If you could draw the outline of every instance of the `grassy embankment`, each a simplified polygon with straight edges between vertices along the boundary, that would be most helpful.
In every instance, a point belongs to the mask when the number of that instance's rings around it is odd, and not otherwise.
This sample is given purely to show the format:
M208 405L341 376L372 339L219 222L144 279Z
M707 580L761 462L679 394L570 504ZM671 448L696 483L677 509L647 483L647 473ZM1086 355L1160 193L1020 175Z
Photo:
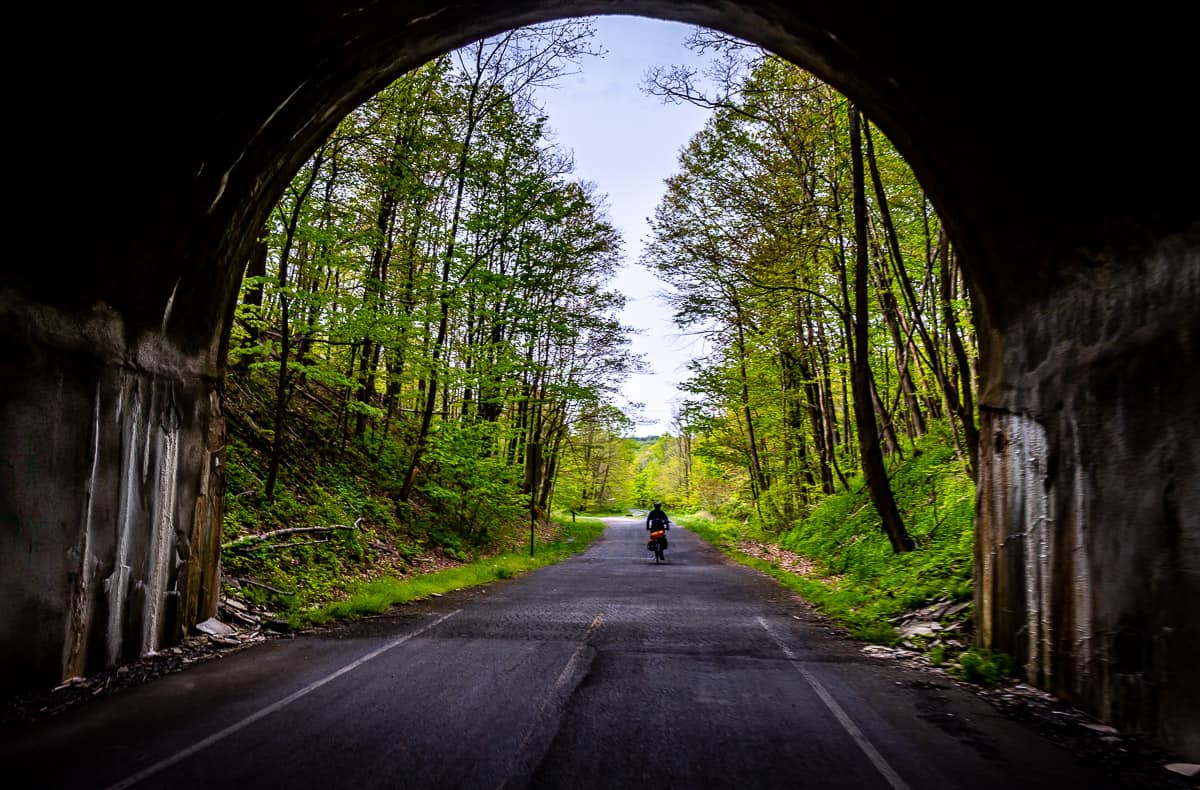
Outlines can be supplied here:
M284 457L273 493L265 493L272 437L261 426L271 424L271 379L255 369L231 374L226 383L226 408L229 432L225 461L226 490L222 563L225 596L253 606L259 616L300 628L383 611L393 605L451 590L510 577L562 559L586 547L604 528L598 520L543 520L536 529L535 555L530 558L527 498L520 494L520 470L510 469L471 445L464 448L455 444L456 436L441 436L427 454L420 485L408 502L398 503L396 497L412 450L391 439L352 440L327 403L334 396L312 382L305 382L289 415Z
M917 551L899 555L893 554L861 477L850 479L850 490L830 496L790 529L773 533L707 515L684 516L676 519L739 562L762 571L798 593L832 621L863 641L891 645L899 641L893 619L937 601L958 602L972 598L974 486L944 435L925 437L904 460L893 460L889 469L892 487L907 528L917 544ZM994 680L1012 672L1009 658L969 648L970 607L957 615L959 639L946 641L937 636L909 639L909 644L925 649L935 664L957 655L957 669L972 680ZM765 545L806 558L801 571L779 560L780 552L762 552Z
M399 558L390 564L378 560L380 542L372 538L370 552L363 548L364 537L373 533L366 530L342 533L318 545L307 545L281 550L270 544L225 556L230 585L226 592L272 612L295 631L336 621L385 612L392 606L459 589L515 577L531 570L555 563L587 548L605 529L601 520L580 518L574 524L567 515L540 526L532 557L529 552L527 533L523 542L515 538L504 550L484 552L457 560L447 557L436 570L425 570L419 563L409 564ZM271 579L271 585L257 581L262 578Z
M249 602L295 629L386 611L390 606L510 577L559 561L586 548L605 528L600 520L580 518L573 524L569 514L540 524L533 557L529 556L529 530L513 522L475 531L460 524L442 524L428 516L422 528L399 522L389 500L371 488L372 479L350 473L344 464L329 464L319 467L317 480L308 484L302 497L292 488L282 488L271 504L251 494L229 496L225 522L227 548L223 551L222 570L226 578L225 594ZM235 490L253 491L252 455L234 444L228 469ZM323 525L320 533L278 534L298 525Z
M289 618L289 623L294 629L324 624L334 620L384 612L393 606L453 590L486 584L501 579L508 579L537 568L556 563L584 549L603 532L604 525L600 520L583 518L573 523L569 516L556 519L557 533L551 542L535 544L535 554L530 556L528 550L506 552L439 571L405 578L387 577L350 585L345 599L310 609L293 612Z

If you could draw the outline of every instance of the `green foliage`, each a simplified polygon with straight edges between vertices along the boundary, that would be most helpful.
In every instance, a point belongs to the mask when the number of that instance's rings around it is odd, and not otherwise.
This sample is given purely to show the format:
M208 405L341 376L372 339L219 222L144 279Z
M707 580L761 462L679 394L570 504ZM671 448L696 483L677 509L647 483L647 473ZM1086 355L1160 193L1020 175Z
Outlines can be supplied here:
M956 671L965 681L988 685L996 684L1015 676L1017 670L1016 663L1011 656L1003 652L974 648L959 655Z
M386 467L367 463L359 447L340 448L326 441L324 414L309 411L298 417L294 430L300 434L305 455L283 469L273 501L262 496L267 461L260 438L250 427L263 419L253 408L268 385L254 370L229 376L226 385L227 411L230 424L224 463L226 488L224 543L286 529L340 526L359 528L292 535L237 544L222 551L223 574L245 582L241 592L264 604L284 610L337 596L346 580L365 574L382 561L410 561L430 545L428 537L400 522L389 496Z
M917 544L917 551L899 555L893 554L861 481L852 480L852 491L828 497L805 518L780 535L767 535L750 520L679 517L680 522L743 562L766 572L796 591L859 638L890 645L897 638L889 620L904 611L944 597L964 601L972 596L974 489L940 427L917 443L915 454L905 461L893 464L890 471L900 510ZM739 542L770 540L815 562L813 573L800 576L738 551Z
M618 408L600 403L584 402L566 437L562 451L554 497L554 505L559 508L592 513L619 513L623 503L629 501L632 483L633 459L638 443L621 435L633 424Z
M667 434L640 441L636 454L632 461L634 472L629 501L638 507L648 508L655 502L661 502L669 511L682 511L695 510L699 504L697 493L697 459L694 453L693 438L690 434L685 433L681 435Z
M458 558L463 558L464 549L486 549L528 510L528 497L520 494L520 470L516 469L501 456L490 450L495 444L489 435L492 426L444 422L439 425L426 456L426 479L421 489L429 504L420 517L420 523Z
M667 299L679 329L703 335L709 353L691 364L680 428L694 439L688 501L715 513L774 532L789 529L862 467L866 447L881 447L891 456L905 452L925 431L925 422L949 410L957 428L943 437L968 455L975 439L971 373L976 344L968 327L971 311L961 269L911 168L891 143L868 124L862 128L870 180L860 202L851 175L849 125L852 103L812 74L766 52L696 34L690 45L700 53L717 50L719 64L699 75L688 69L661 71L648 78L649 92L712 109L707 125L689 140L651 221L651 236L640 261L669 286ZM861 572L874 573L874 564L836 545L804 547L839 557ZM652 463L638 477L637 499L665 496ZM854 390L863 400L874 399L874 424L855 418ZM867 363L871 393L850 371L856 357ZM856 512L826 505L829 519L843 520ZM860 303L867 317L863 323L851 318ZM856 329L866 332L862 342L850 343ZM867 283L852 263L863 260ZM867 298L850 297L862 285ZM860 429L882 435L858 437Z
M573 524L569 518L559 519L555 540L537 546L533 558L526 552L508 552L440 572L405 578L388 577L352 585L345 600L294 611L289 616L289 625L297 629L362 615L383 613L396 605L455 590L513 578L534 569L558 562L587 548L604 530L603 522L593 519L579 519Z
M229 438L226 462L225 570L251 595L285 611L302 611L341 598L348 587L386 573L418 573L422 562L465 562L491 557L518 541L531 505L547 511L571 441L589 420L599 421L622 469L626 452L615 435L624 415L607 403L636 360L628 351L628 332L616 319L624 299L607 289L617 268L622 240L605 215L602 196L571 176L571 157L548 139L547 122L530 100L533 87L549 85L590 51L588 20L565 20L516 30L468 45L480 57L447 55L408 73L352 111L301 167L265 222L241 292L229 345L227 395ZM612 506L615 475L604 498ZM337 523L358 529L324 530ZM516 572L502 563L501 576Z
M861 480L851 480L852 491L830 497L806 519L780 537L780 546L820 561L824 575L845 578L856 587L871 587L903 608L913 608L944 594L956 600L968 599L972 593L974 487L945 436L943 425L920 440L909 460L892 463L889 472L899 509L919 551L894 556Z

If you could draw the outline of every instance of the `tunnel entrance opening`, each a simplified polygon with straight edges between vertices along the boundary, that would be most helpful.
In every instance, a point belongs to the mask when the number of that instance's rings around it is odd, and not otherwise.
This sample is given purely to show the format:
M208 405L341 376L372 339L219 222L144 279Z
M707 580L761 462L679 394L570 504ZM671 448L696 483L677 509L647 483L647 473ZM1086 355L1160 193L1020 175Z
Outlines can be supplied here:
M1195 616L1200 465L1196 305L1200 298L1200 233L1194 158L1179 158L1139 114L1113 111L1115 97L1139 96L1150 106L1169 106L1189 75L1182 21L1095 15L1085 22L995 18L985 32L926 11L892 15L851 5L783 10L768 2L678 4L651 0L621 10L706 25L754 41L809 69L853 98L908 158L938 206L969 268L981 309L981 435L976 597L983 643L1035 656L1040 682L1124 728L1147 731L1185 753L1196 753L1200 691L1190 669L1200 649ZM156 40L135 36L134 11L86 10L65 21L26 10L30 30L55 32L41 52L55 53L63 73L88 73L107 90L86 92L68 107L55 90L62 78L38 70L16 87L15 104L45 125L13 172L26 194L15 219L25 229L0 280L3 480L0 586L11 607L0 621L4 667L9 677L65 677L78 672L87 643L115 656L212 613L223 502L220 386L224 333L244 261L275 198L340 117L401 73L470 39L562 15L563 6L530 0L481 9L416 3L337 8L337 3L198 13L193 25ZM106 198L68 223L58 211L64 184L78 185L80 160ZM97 592L107 580L130 591L114 609ZM580 2L571 13L611 12L610 3ZM80 140L75 118L105 119ZM182 565L163 557L171 543L188 548Z
M710 96L703 95L697 74L670 66L688 50L660 52L642 104L612 94L570 100L587 108L579 120L542 105L566 86L548 81L566 67L602 84L615 78L595 60L575 65L591 20L510 31L419 67L355 110L303 167L272 212L237 309L226 387L226 574L248 578L250 596L305 619L311 606L328 601L331 566L364 573L363 550L405 572L414 554L442 548L452 559L522 541L531 497L539 514L568 507L584 511L615 494L617 505L665 502L676 515L701 509L779 533L850 482L861 466L850 379L854 229L848 103L832 87L754 46L701 27L690 38L693 49L716 48ZM930 558L906 598L969 598L974 405L974 337L958 258L910 170L867 119L859 124L866 226L875 227L866 322L880 326L867 343L877 414L874 439L896 463L923 457L903 478L901 532ZM644 297L663 284L642 285L642 309L684 316L680 331L702 331L713 350L689 383L696 432L680 418L674 439L640 442L607 396L630 366L616 312L620 252L631 266L654 267L674 288L670 305ZM659 172L605 200L593 190L630 180L628 165L585 151L599 177L592 187L571 166L574 140L553 130L647 109L666 98L698 104L703 116L662 150ZM886 568L889 541L874 524L854 524L843 539L872 546L871 562ZM667 130L648 125L615 142L605 135L617 158ZM645 22L597 37L595 47L636 38ZM927 519L913 499L916 479L943 515ZM658 203L646 254L629 250ZM370 514L360 528L293 530L295 524L357 523ZM645 76L641 67L622 70L633 95ZM612 227L601 202L628 218L624 229ZM709 447L708 464L692 463L692 443ZM817 557L834 543L813 539L809 552ZM882 613L861 632L889 628ZM279 555L259 535L278 536Z

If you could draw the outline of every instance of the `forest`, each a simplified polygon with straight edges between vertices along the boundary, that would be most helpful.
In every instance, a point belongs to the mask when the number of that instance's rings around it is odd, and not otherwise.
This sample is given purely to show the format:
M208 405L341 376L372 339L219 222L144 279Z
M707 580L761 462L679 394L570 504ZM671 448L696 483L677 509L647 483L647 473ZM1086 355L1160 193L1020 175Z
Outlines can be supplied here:
M270 215L246 272L229 342L225 392L228 439L223 569L231 585L302 624L382 579L402 580L520 555L558 557L566 540L578 550L597 529L575 523L575 514L622 514L660 500L681 524L790 583L864 636L888 641L896 614L935 602L969 600L974 459L979 444L974 391L976 348L971 296L957 251L903 156L849 99L805 71L741 40L697 28L689 46L708 57L706 71L667 66L646 75L641 89L663 100L704 107L709 120L682 152L649 227L649 242L636 264L656 273L679 331L705 338L706 355L693 363L669 434L641 437L616 397L624 380L642 367L619 316L625 298L610 287L626 248L597 187L572 176L572 154L553 141L536 93L595 55L590 22L580 18L519 29L456 50L405 75L353 111L302 167Z

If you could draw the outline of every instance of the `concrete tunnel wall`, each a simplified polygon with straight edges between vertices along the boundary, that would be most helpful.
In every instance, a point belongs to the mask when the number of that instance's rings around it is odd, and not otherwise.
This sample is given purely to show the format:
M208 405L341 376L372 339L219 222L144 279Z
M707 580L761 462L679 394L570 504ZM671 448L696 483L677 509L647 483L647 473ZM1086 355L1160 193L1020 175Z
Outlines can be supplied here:
M1116 724L1200 758L1200 639L1197 632L1200 448L1200 285L1200 166L1164 109L1190 94L1194 71L1183 18L1117 13L1050 20L1018 5L985 20L863 2L811 3L638 0L356 3L317 0L225 6L176 4L173 28L143 9L20 10L11 24L31 46L5 53L22 148L9 180L21 200L11 214L10 254L0 281L0 668L7 683L51 682L155 650L214 612L223 491L221 381L229 312L253 237L292 173L343 115L404 71L475 37L566 14L637 13L713 26L755 41L808 68L852 97L904 152L948 225L976 291L980 316L982 430L977 526L977 613L981 643L1019 655L1031 679Z
M3 666L18 677L56 680L130 660L177 640L187 627L214 613L218 594L218 563L223 510L220 486L223 433L219 396L212 378L195 369L195 358L150 341L133 350L123 345L120 316L98 308L85 326L43 307L35 315L27 306L9 302L0 307L6 319L0 350L0 378L6 382L0 445L7 449L1 490L4 494L3 553L0 599L12 604L3 620Z
M992 387L983 391L975 553L976 620L979 643L1015 655L1032 683L1073 701L1124 731L1155 733L1162 742L1193 756L1200 754L1200 636L1197 625L1200 596L1200 451L1194 422L1200 398L1200 320L1200 259L1193 239L1168 241L1158 252L1140 251L1135 258L1105 260L1092 273L1103 282L1063 290L1030 310L996 345L992 362L1004 370L987 377Z

